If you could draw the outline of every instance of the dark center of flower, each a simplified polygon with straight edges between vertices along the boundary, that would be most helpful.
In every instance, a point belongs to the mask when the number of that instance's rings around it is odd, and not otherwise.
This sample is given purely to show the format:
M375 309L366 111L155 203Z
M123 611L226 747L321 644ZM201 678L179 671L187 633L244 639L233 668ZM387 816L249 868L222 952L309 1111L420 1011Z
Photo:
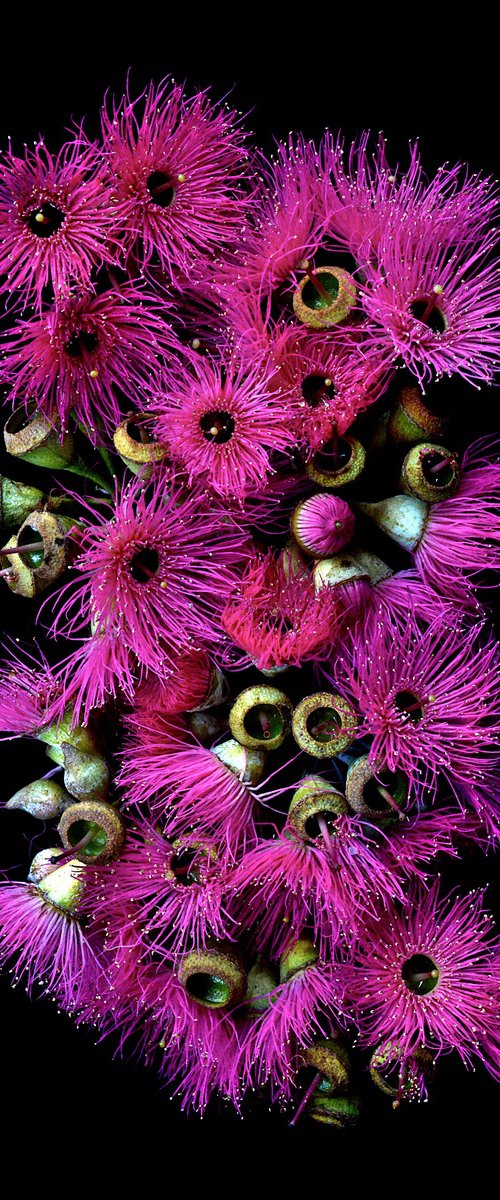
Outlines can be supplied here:
M423 715L423 709L420 701L412 691L402 690L395 695L394 700L395 706L400 713L408 718L415 723L419 722Z
M31 550L23 555L24 560L33 571L40 566L44 559L44 546L43 539L39 531L29 526L25 526L20 533L17 540L17 544L21 547L29 545L37 544L37 548Z
M308 734L316 741L322 743L327 743L337 736L342 724L340 716L338 712L332 708L322 707L311 712L307 718L306 725Z
M244 727L246 731L252 738L265 740L277 738L282 733L284 724L282 715L279 710L274 704L256 704L245 714L244 721Z
M402 968L402 979L409 991L417 995L426 995L433 991L439 982L439 971L433 959L424 954L413 954L404 964Z
M175 875L177 882L184 886L190 886L200 882L200 851L196 848L186 847L173 856L170 863L170 868Z
M331 810L326 809L317 812L307 817L304 826L305 832L309 838L314 839L324 834L324 828L326 824L328 834L334 834L339 814Z
M130 563L130 572L134 580L139 583L145 583L157 574L160 564L160 560L158 552L154 549L146 547L136 552Z
M311 374L304 378L301 385L302 394L309 407L316 408L326 401L330 400L335 395L335 388L333 382L330 378L315 374Z
M410 305L410 311L414 318L428 327L433 332L441 334L445 331L447 324L446 319L442 311L436 304L432 296L429 300L423 299L413 301Z
M336 275L323 272L319 277L321 285L321 292L318 288L313 280L309 279L302 289L302 300L306 307L314 310L325 309L335 302L338 296L339 288L339 281ZM327 295L322 294L326 291Z
M173 203L176 193L176 189L171 177L167 172L161 171L154 171L147 177L146 186L151 200L158 206L164 209L169 208Z
M343 439L333 439L325 444L314 456L313 460L315 468L320 471L332 473L346 466L349 462L352 456L352 447L349 442Z
M80 847L85 852L85 856L92 857L101 854L106 847L107 843L107 832L95 822L84 820L78 820L69 825L66 832L67 839L72 847L80 846L81 842L85 844Z
M146 428L138 421L132 418L127 422L126 429L127 433L130 438L140 444L150 444L152 440Z
M64 347L65 352L70 356L74 358L83 357L87 354L95 352L98 347L98 337L96 333L80 329L74 333Z
M204 415L200 421L200 427L206 440L214 443L218 445L227 443L231 438L235 428L235 423L233 417L228 413L221 410L213 410Z
M27 216L26 220L31 232L41 238L48 238L58 231L65 219L65 213L51 203L44 203L37 208L31 211Z
M186 986L188 992L193 998L202 1002L208 1005L219 1006L225 1005L228 1001L230 997L230 989L226 981L217 976L203 972L192 974L187 981Z
M439 452L431 452L422 456L421 463L422 473L426 481L437 488L445 487L454 481L455 475L456 460L452 456L446 457Z
M401 775L387 771L379 773L378 779L372 776L363 787L363 801L367 808L376 813L382 813L391 808L390 799L397 805L404 799L405 791L404 779Z

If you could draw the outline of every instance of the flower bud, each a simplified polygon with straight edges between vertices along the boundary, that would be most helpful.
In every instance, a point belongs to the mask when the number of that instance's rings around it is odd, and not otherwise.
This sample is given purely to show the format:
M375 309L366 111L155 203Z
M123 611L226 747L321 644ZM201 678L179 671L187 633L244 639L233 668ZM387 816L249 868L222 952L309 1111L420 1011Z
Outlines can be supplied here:
M195 710L188 714L187 722L191 730L200 743L206 746L211 745L214 739L227 729L227 719L222 718L204 710Z
M234 738L243 746L251 748L273 750L281 745L290 729L293 707L287 696L281 691L270 685L263 684L247 688L239 694L229 714L229 725Z
M10 810L22 810L37 819L45 821L53 819L59 816L68 804L72 804L72 797L54 779L41 779L32 782L19 790L7 801L5 807Z
M44 493L39 489L20 482L14 481L6 477L0 477L0 527L5 528L19 528L24 522L31 512L42 506L45 500Z
M400 483L404 492L428 503L432 503L449 498L456 493L460 485L460 469L456 456L446 448L426 442L418 444L410 449L403 462Z
M399 494L380 501L370 502L359 502L358 507L369 518L388 536L399 545L409 552L416 550L424 534L429 513L429 505L417 497L404 494Z
M208 687L206 695L202 702L194 709L188 709L187 712L200 712L207 709L221 705L226 701L229 695L229 686L226 678L217 666L212 665Z
M358 439L347 435L337 440L337 445L327 444L314 454L306 464L306 472L309 478L322 487L336 489L346 486L355 482L361 474L364 468L366 459L366 451Z
M63 741L61 746L64 764L64 783L69 793L77 799L92 801L105 799L109 789L109 771L105 760L101 755L86 753Z
M70 705L65 711L61 720L45 727L37 733L37 739L48 745L47 755L51 760L59 765L64 765L64 757L63 744L72 746L84 753L95 754L99 752L99 744L92 724L85 726L78 724L72 726L73 716L73 709Z
M84 801L67 806L59 823L58 831L65 849L75 849L75 858L82 862L105 863L119 856L123 848L125 840L125 825L122 816L113 805L100 801Z
M36 465L53 469L64 468L73 458L73 436L69 433L65 433L62 441L57 430L44 414L33 407L29 406L28 410L18 410L11 414L4 426L4 437L6 449L9 454Z
M313 1096L308 1109L309 1116L317 1122L328 1125L336 1129L347 1129L356 1126L360 1119L361 1109L359 1098L355 1096L324 1096L318 1091Z
M181 962L178 974L179 980L186 991L197 1003L209 1008L225 1008L241 1001L245 996L247 980L241 956L238 950L232 944L220 942L197 952L193 951L184 956Z
M55 860L64 855L64 851L58 846L44 849L36 854L31 863L27 878L28 882L32 882L37 884L46 876L54 871L57 864Z
M314 564L313 575L316 593L326 586L337 586L361 579L370 579L367 567L354 556L353 551L320 560Z
M243 747L235 739L229 739L212 749L212 753L229 769L240 778L241 782L255 786L262 778L266 761L266 755L264 751Z
M341 695L328 692L318 692L303 699L294 710L292 721L292 732L295 740L302 750L316 758L331 758L345 750L356 737L357 717L354 709Z
M66 912L71 912L76 908L83 895L85 879L82 869L75 859L71 859L58 868L56 864L35 886L47 902Z
M319 953L312 940L308 937L304 935L291 942L282 955L280 959L280 982L283 983L287 982L297 974L316 964L319 957Z

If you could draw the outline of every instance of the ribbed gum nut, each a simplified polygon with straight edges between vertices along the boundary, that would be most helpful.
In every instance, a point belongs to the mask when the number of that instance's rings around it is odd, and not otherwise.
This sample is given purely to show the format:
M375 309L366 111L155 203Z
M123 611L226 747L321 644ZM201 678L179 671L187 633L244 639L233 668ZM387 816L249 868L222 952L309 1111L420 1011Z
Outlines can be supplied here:
M270 964L264 956L258 955L256 961L250 969L247 976L247 986L245 999L249 1010L258 1013L268 1009L271 1003L269 993L274 991L278 985L278 981Z
M213 1009L231 1007L245 998L247 979L242 959L237 949L229 943L219 943L198 952L193 951L184 956L181 962L178 975L181 984L192 998L204 1007Z
M236 739L229 739L212 749L213 754L244 783L254 785L258 784L263 777L266 761L266 755L264 751L244 747Z
M62 468L72 461L73 453L73 436L67 432L61 441L59 431L40 411L33 412L17 411L11 414L4 426L4 439L7 452L16 457L42 467Z
M69 913L75 909L82 897L84 889L85 877L80 865L75 859L71 859L59 867L55 866L53 870L42 878L36 885L37 889L44 899L57 908Z
M461 474L458 462L454 454L444 447L427 442L418 444L410 449L405 458L402 465L400 484L404 492L430 504L444 499L448 499L456 493L460 485ZM440 461L446 464L441 471L432 472L432 468L439 465Z
M271 685L263 684L247 688L238 695L229 713L229 725L234 738L243 746L253 749L273 750L281 746L290 729L293 710L293 705L284 693Z
M200 712L206 709L219 706L225 702L229 695L229 686L226 678L216 666L212 664L209 683L206 695L204 699L195 709L185 710L189 712Z
M327 1083L331 1085L331 1090L337 1092L346 1092L349 1086L352 1072L350 1055L346 1046L340 1041L336 1039L322 1039L304 1051L304 1059L306 1064L322 1074L324 1082L319 1085L323 1095L328 1094Z
M140 421L143 414L129 414L117 428L113 436L114 446L121 459L130 470L136 474L140 473L145 480L151 478L154 464L164 458L167 453L167 448L159 443L135 436L135 429L140 427Z
M339 1130L351 1128L358 1124L361 1112L360 1102L358 1096L324 1096L319 1091L314 1093L308 1109L308 1115L316 1121Z
M19 528L29 515L33 511L44 503L45 499L44 493L39 489L20 482L13 481L6 477L0 477L0 527L5 528Z
M371 552L356 547L350 550L355 563L359 565L360 570L365 571L370 580L371 584L375 586L383 580L391 577L394 573L392 569L381 559L376 555Z
M76 799L89 801L104 800L108 794L109 786L109 771L105 760L101 755L86 753L63 741L61 748L63 753L64 769L64 783L67 790Z
M356 735L357 721L355 710L342 696L332 692L318 692L303 699L294 710L292 721L292 730L295 740L302 750L316 758L331 758L345 750L354 740Z
M351 451L346 461L333 469L328 464L327 460L330 456L325 455L323 451L317 451L305 465L306 472L309 478L319 485L327 489L336 489L346 486L355 482L361 474L364 468L366 459L366 452L359 440L349 435L344 435L339 442L340 447L348 447Z
M294 793L291 800L288 813L287 822L303 840L308 841L317 834L308 823L314 824L314 820L319 814L332 815L336 817L349 811L345 798L339 789L319 776L310 776L303 779Z
M65 518L46 511L36 511L30 513L19 530L16 539L11 539L10 545L17 545L21 546L36 543L40 545L40 549L34 549L27 554L9 555L10 564L15 568L21 561L28 567L33 577L36 595L43 591L63 573L68 561L68 551L67 534L76 523L70 518ZM7 581L12 591L18 591L15 584L8 575Z
M327 559L340 552L353 539L355 530L355 516L343 498L326 493L318 493L299 502L291 516L291 529L300 549L306 554L317 559ZM331 511L323 515L323 525L320 538L317 531L317 510L318 502ZM322 553L322 546L326 543L327 548Z
M38 884L41 880L54 871L56 865L53 860L58 858L65 853L60 846L46 848L35 855L31 863L27 877L28 882Z
M113 805L100 801L88 802L84 801L68 806L62 816L58 826L58 832L65 849L70 850L75 847L75 858L82 862L105 863L117 858L123 849L125 838L125 826L122 816ZM89 839L79 851L76 847L85 837Z
M353 277L343 269L335 266L323 266L315 269L314 273L331 297L330 304L316 288L312 280L306 275L293 295L293 305L294 313L302 323L313 329L331 328L349 317L356 303L357 291Z
M316 593L320 591L327 586L333 587L361 579L369 580L369 573L366 567L351 552L322 559L315 563L313 569L313 576Z
M428 438L437 439L441 438L445 431L448 423L448 419L435 414L426 406L418 387L404 387L399 394L397 402L388 422L388 434L393 441L399 444L416 444Z
M192 711L188 716L188 723L189 727L202 745L211 745L215 738L227 729L227 720L217 716L208 711Z
M62 748L63 744L72 746L84 753L91 754L99 753L99 745L92 725L86 726L78 724L73 726L73 710L70 705L65 711L61 720L45 727L37 733L37 740L41 741L47 745L47 755L51 760L59 765L64 765L64 752Z
M400 809L404 806L408 793L408 782L404 775L399 771L392 774L387 784L377 780L375 771L367 756L363 756L351 763L348 769L345 785L346 800L350 808L359 815L368 818L374 823L383 824L394 819L397 815L391 805L378 788L382 788L388 792L395 805ZM372 800L368 799L365 791L370 784Z
M280 983L288 982L292 978L299 973L315 965L319 958L319 952L311 939L306 936L301 936L290 943L280 958Z
M424 534L429 513L429 505L415 496L400 494L380 501L370 502L359 502L358 507L369 518L388 536L399 545L409 552L415 551L419 545Z
M5 806L7 810L22 810L37 819L45 821L53 819L59 816L67 805L72 803L72 797L54 779L41 779L32 782L17 791L7 802Z

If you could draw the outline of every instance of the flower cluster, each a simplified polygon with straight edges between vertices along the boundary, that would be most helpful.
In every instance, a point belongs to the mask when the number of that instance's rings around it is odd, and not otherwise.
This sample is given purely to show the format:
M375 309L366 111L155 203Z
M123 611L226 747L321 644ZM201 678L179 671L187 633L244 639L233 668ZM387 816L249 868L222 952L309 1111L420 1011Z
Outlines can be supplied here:
M188 96L169 78L141 95L106 101L96 142L79 127L56 155L40 141L20 158L10 145L0 161L0 286L5 312L0 368L5 403L4 442L16 477L0 476L0 583L34 611L36 649L5 641L0 679L0 726L5 737L38 740L52 763L47 775L21 784L5 805L44 822L48 842L23 873L7 871L0 884L0 959L31 992L47 993L78 1023L91 1025L120 1052L154 1066L187 1110L201 1111L218 1095L244 1113L247 1093L258 1091L297 1121L303 1114L339 1130L358 1121L361 1095L376 1086L398 1104L427 1096L434 1068L450 1052L500 1078L500 942L484 891L455 886L463 848L481 864L500 843L500 650L488 605L500 570L500 442L467 433L463 397L493 382L500 365L500 290L496 183L459 167L444 167L429 181L414 146L406 171L390 165L383 139L372 150L366 134L348 149L328 132L318 146L291 135L270 160L249 148L239 115L204 92Z

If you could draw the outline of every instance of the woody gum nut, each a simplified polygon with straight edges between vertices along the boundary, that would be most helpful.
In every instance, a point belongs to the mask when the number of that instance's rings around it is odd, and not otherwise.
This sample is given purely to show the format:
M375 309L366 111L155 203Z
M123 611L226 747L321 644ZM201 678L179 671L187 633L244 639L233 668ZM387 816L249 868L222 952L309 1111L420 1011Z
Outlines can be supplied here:
M101 800L106 798L109 788L109 774L107 765L103 757L99 755L86 753L66 743L62 743L64 763L64 784L70 794L80 800Z
M362 756L350 764L347 774L345 786L347 802L350 808L361 816L368 818L373 822L380 824L393 819L395 815L394 809L404 805L408 792L408 782L402 773L377 772L378 778L368 756ZM388 797L393 801L394 808L390 803Z
M349 811L345 798L341 792L330 783L319 776L311 776L302 780L292 797L289 808L287 824L292 827L301 838L306 841L319 835L320 831L317 819L319 815L336 817Z
M43 504L45 499L44 493L39 489L20 482L14 481L6 477L1 477L0 490L0 527L5 528L19 528L32 511Z
M264 751L244 747L234 739L229 739L212 749L212 753L229 769L245 783L255 785L262 779L266 761L266 755Z
M41 779L32 782L19 790L7 801L5 808L11 810L21 810L40 820L50 820L59 816L67 805L72 803L72 797L53 779Z
M356 285L352 276L344 270L335 266L317 267L314 273L322 288L328 295L324 295L315 285L312 279L306 275L293 295L293 305L294 313L302 323L314 329L328 328L337 325L349 317L356 303L357 295Z
M9 548L17 546L34 546L28 552L20 554L10 554L8 558L12 573L6 579L10 589L18 594L29 596L42 592L63 573L68 561L67 533L75 524L74 519L61 517L47 511L36 511L30 513L17 534L8 544Z
M318 692L303 699L294 710L292 722L292 730L295 740L302 750L316 758L331 758L345 750L356 737L357 719L354 709L341 695L328 692Z
M73 436L67 432L61 441L60 435L51 422L40 411L26 412L16 410L8 419L4 427L4 439L7 453L39 466L53 468L62 468L72 461L73 454Z
M389 419L387 428L389 436L394 442L402 444L416 444L428 438L437 439L441 438L445 431L448 423L448 417L434 414L426 405L423 397L417 387L405 387L400 392L395 408Z
M182 959L178 974L179 981L193 1000L205 1007L212 1008L223 1008L240 1002L245 996L247 981L242 959L238 951L230 944L220 943L202 951L189 953Z
M322 1074L326 1082L321 1088L324 1095L327 1091L326 1083L331 1084L331 1091L342 1092L347 1091L352 1074L350 1056L346 1046L340 1041L336 1039L322 1039L307 1049L304 1053L304 1057L306 1064Z
M135 475L140 473L145 480L152 477L154 463L164 458L167 453L167 448L159 443L150 440L141 422L143 414L130 414L117 428L113 436L114 446L121 459Z
M278 689L268 685L263 684L245 689L237 698L229 714L229 725L234 738L244 746L257 749L265 746L267 750L276 749L282 744L290 728L293 710L293 706L287 696Z
M355 482L361 474L364 468L366 459L366 452L359 440L351 436L346 435L339 440L336 451L330 451L325 447L315 453L305 465L307 476L317 484L327 489L336 489L344 487Z
M280 983L286 982L298 973L316 964L319 957L318 951L312 940L306 936L300 936L287 947L280 959Z
M75 847L75 856L79 861L108 862L119 856L125 841L125 825L121 814L111 805L101 801L83 801L67 807L59 823L58 832L65 848L69 850ZM78 849L79 844L85 839L85 845Z
M428 503L432 503L449 498L456 493L460 485L460 470L458 462L454 454L444 447L430 443L419 443L408 452L403 462L400 483L404 492Z

